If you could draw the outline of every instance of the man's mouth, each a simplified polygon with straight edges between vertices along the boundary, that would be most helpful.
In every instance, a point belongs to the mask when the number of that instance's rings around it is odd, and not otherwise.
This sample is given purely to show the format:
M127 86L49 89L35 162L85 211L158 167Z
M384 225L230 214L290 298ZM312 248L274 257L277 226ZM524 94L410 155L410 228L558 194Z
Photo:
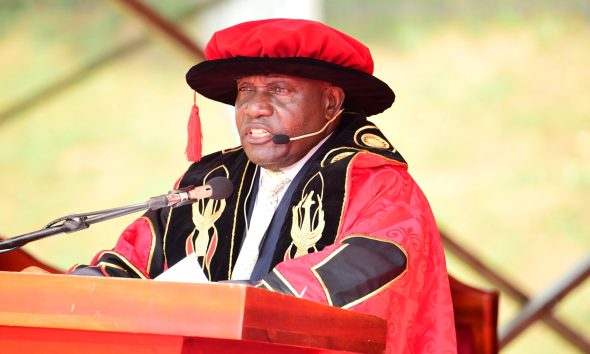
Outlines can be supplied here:
M249 133L252 137L259 138L265 137L271 135L271 133L264 129L256 128L252 128L254 129L250 129Z

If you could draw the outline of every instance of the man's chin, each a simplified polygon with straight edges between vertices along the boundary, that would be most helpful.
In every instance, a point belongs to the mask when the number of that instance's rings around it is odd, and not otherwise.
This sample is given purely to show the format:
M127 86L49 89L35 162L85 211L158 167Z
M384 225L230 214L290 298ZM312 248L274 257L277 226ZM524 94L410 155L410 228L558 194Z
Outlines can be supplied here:
M280 168L283 166L275 160L267 160L263 159L263 160L250 159L250 161L259 166L263 168L271 170L275 170Z
M243 147L246 154L249 160L258 166L271 169L280 167L274 165L279 165L282 159L280 155L270 154L271 147L265 147L244 145Z

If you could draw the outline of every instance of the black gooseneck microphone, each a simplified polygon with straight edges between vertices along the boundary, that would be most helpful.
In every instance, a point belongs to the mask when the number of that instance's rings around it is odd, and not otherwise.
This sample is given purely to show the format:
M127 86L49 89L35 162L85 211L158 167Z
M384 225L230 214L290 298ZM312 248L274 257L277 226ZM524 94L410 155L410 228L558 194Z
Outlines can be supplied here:
M338 118L343 111L343 109L340 109L335 115L335 116L328 121L321 129L315 132L310 133L294 137L290 137L287 135L283 134L279 134L273 135L272 139L273 143L278 144L286 144L290 142L290 141L297 140L317 135L323 132L328 126L331 123L337 118Z
M152 210L158 209L169 206L176 207L196 202L198 200L207 198L216 199L224 199L231 195L233 188L232 182L228 179L224 177L215 177L208 181L206 185L200 186L191 186L172 191L167 194L150 198L148 202L149 208Z

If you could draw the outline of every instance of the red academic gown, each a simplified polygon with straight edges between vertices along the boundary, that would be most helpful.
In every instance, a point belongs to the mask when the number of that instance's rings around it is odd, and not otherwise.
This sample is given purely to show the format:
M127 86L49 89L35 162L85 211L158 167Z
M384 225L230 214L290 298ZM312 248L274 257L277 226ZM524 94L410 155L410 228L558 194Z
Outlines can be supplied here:
M294 211L285 220L269 272L257 285L263 288L382 317L388 319L387 353L456 353L453 310L443 250L435 221L425 196L408 173L406 163L375 126L360 117L346 121L318 151L318 158L292 197L288 208ZM195 214L210 212L209 216L219 217L214 223L205 228L207 245L200 259L211 281L229 279L239 251L240 239L244 226L235 210L244 210L247 204L245 195L254 182L254 170L242 151L233 150L205 158L198 164L193 165L181 180L180 186L202 184L214 172L232 179L235 193L226 202L219 203L188 206L156 212L148 212L125 230L112 250L99 252L89 267L107 276L129 276L143 278L153 278L195 250L194 245L198 243L193 220ZM302 246L295 235L311 228L320 229L321 239ZM85 266L75 266L72 270L79 270Z

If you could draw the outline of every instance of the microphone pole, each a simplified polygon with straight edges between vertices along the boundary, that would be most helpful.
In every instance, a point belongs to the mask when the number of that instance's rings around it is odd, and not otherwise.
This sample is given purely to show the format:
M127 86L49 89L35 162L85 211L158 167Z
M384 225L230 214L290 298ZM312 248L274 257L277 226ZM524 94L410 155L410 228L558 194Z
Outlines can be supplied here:
M86 229L92 224L104 221L150 208L150 202L145 203L137 204L116 208L93 212L68 215L54 220L39 230L28 233L4 240L0 242L0 254L14 250L34 241L51 236L63 233L71 233Z
M40 230L28 233L5 240L0 241L0 254L14 250L21 247L30 242L58 234L63 233L71 233L86 229L93 224L147 209L154 210L169 206L174 208L180 206L192 203L204 198L219 199L225 199L232 193L233 187L231 181L224 177L214 177L209 181L207 185L197 187L191 186L171 191L167 194L150 198L147 202L93 212L67 215L52 221Z

